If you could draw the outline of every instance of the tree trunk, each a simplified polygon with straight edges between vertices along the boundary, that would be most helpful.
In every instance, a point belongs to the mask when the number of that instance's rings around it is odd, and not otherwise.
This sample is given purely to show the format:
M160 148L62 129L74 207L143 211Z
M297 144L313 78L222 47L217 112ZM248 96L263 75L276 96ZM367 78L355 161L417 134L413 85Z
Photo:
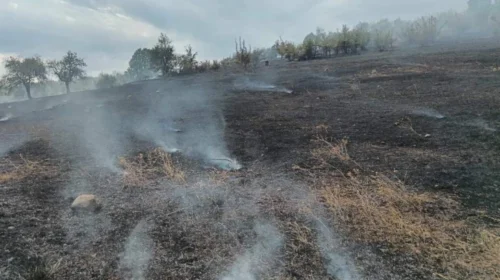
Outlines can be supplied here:
M69 94L70 92L69 82L65 82L66 89L66 93Z
M32 100L30 99L32 99L31 92L30 84L24 84L26 91L28 99Z

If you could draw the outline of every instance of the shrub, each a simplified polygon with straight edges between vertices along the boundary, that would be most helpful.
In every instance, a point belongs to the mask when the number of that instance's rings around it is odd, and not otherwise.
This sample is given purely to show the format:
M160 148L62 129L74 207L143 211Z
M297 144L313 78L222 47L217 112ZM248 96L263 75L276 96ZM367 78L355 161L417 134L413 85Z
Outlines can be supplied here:
M376 30L375 32L375 36L374 41L376 48L381 52L386 51L390 49L392 49L394 41L393 35L392 31L384 31Z
M213 60L211 66L210 65L210 70L217 71L221 68L221 62L220 64L217 60Z
M404 37L406 37L407 42L411 44L418 44L422 46L428 45L434 43L438 36L439 32L437 24L437 18L432 16L428 17L423 17L409 24L406 28L404 32Z
M358 47L363 51L365 51L366 50L371 38L370 32L369 31L369 27L368 23L359 23L352 31L355 44Z
M98 78L96 84L96 88L101 89L111 88L115 86L117 83L117 79L114 75L103 73L101 73Z

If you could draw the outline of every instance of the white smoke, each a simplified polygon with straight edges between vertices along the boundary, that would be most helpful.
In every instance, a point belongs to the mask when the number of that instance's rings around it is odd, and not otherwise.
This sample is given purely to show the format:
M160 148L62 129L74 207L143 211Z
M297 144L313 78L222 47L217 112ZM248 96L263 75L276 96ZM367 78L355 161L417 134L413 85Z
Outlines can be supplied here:
M13 116L12 114L8 113L7 114L0 118L0 122L3 122L8 120L12 118Z
M255 245L238 258L231 268L230 272L225 276L220 279L224 280L252 280L259 279L258 275L269 269L273 262L276 252L283 244L283 239L280 233L273 225L267 224L257 224L255 227L255 231L257 235L257 241Z
M316 219L316 225L318 232L318 244L323 257L328 274L336 279L343 280L356 280L361 279L354 265L348 260L350 259L341 252L343 251L339 239L331 229L320 219Z
M240 90L252 91L271 92L292 93L293 93L293 91L286 88L263 82L264 81L252 81L247 77L243 78L245 79L241 79L234 82L234 85L235 89Z
M446 117L434 109L426 108L418 108L416 109L412 109L410 113L414 115L421 116L423 116L433 118L442 119Z
M153 242L148 233L148 229L150 226L145 220L141 220L132 231L125 244L124 252L120 262L120 270L128 272L127 274L131 280L142 280L146 279L146 274L149 262L152 256Z
M487 131L493 132L497 131L497 129L491 126L483 119L476 119L465 123L465 125L480 128Z

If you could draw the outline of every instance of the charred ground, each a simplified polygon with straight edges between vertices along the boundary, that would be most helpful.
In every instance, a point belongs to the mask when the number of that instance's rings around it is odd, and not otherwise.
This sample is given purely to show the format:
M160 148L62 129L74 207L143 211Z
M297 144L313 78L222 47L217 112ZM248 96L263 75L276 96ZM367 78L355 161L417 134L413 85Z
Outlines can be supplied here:
M338 222L319 209L326 203L323 199L305 206L300 203L309 200L308 189L318 189L318 184L353 173L385 177L411 186L411 191L424 192L452 198L464 207L452 215L457 220L479 216L484 228L497 228L500 205L500 72L496 72L500 49L487 42L406 52L372 53L359 56L302 62L277 62L250 74L214 73L134 83L106 91L85 92L11 104L0 104L0 117L10 115L14 118L0 123L0 136L4 153L0 167L0 215L1 261L0 274L13 279L33 274L33 268L44 267L56 279L118 279L130 277L152 279L211 279L225 276L242 279L244 272L231 271L240 256L252 256L253 244L262 238L262 227L277 238L262 242L275 249L273 254L258 256L259 261L273 264L276 269L245 272L266 279L328 279L332 277L318 241L312 241L318 232L316 214L320 211L332 225ZM231 152L245 167L238 171L207 170L199 161L173 154L173 164L182 167L185 180L173 180L162 173L156 173L142 186L129 186L123 176L101 167L89 158L79 135L86 130L81 117L100 115L104 119L116 119L113 135L126 145L112 154L133 160L159 145L129 132L132 127L140 127L144 119L166 94L176 98L186 90L206 87L213 89L206 93L211 104L187 108L184 116L173 121L179 127L194 127L208 125L203 121L222 111L225 126L223 138ZM451 275L444 268L433 270L417 256L398 250L386 252L384 244L365 243L360 239L343 236L335 247L344 249L359 267L359 274L368 279L441 279L439 275ZM321 140L334 144L344 139L349 155L349 162L327 162L333 170L319 165L312 152ZM76 215L68 208L75 194L67 189L94 193L103 200L104 208L94 216ZM140 268L141 256L137 256L138 268L124 265L125 244L132 234L141 234L141 230L148 231L148 238L138 246L151 247L152 255ZM263 82L293 90L293 93L238 88L240 79ZM448 212L456 206L432 199L428 211ZM335 274L338 279L350 279L344 274ZM156 118L155 124L172 121ZM266 225L275 220L275 229ZM497 269L491 279L499 277Z

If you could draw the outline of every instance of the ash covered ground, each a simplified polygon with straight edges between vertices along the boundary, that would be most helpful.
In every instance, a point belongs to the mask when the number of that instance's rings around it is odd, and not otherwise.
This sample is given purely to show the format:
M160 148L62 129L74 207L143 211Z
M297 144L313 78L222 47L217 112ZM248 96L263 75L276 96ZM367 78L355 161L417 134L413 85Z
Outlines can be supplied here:
M494 71L500 52L491 42L453 46L441 46L415 52L368 53L361 56L299 62L278 61L249 73L212 73L138 82L107 90L77 93L0 105L0 279L448 279L498 279L498 220L500 205L500 133L500 75ZM383 215L357 219L362 213L352 212L353 193L366 194L358 209L374 204L376 209L397 209L402 222L387 222ZM82 213L70 210L71 203L79 194L94 194L102 206L98 212ZM494 251L479 250L466 235L454 235L454 230L469 233L472 228L481 228L482 243L493 241ZM473 249L464 256L453 250L457 239ZM405 215L418 212L422 220L409 222ZM433 223L450 225L439 232L431 231ZM431 251L428 247L441 245L449 251ZM363 236L363 227L374 236ZM359 192L343 192L355 186ZM406 192L397 195L403 184ZM39 275L47 278L29 278Z

